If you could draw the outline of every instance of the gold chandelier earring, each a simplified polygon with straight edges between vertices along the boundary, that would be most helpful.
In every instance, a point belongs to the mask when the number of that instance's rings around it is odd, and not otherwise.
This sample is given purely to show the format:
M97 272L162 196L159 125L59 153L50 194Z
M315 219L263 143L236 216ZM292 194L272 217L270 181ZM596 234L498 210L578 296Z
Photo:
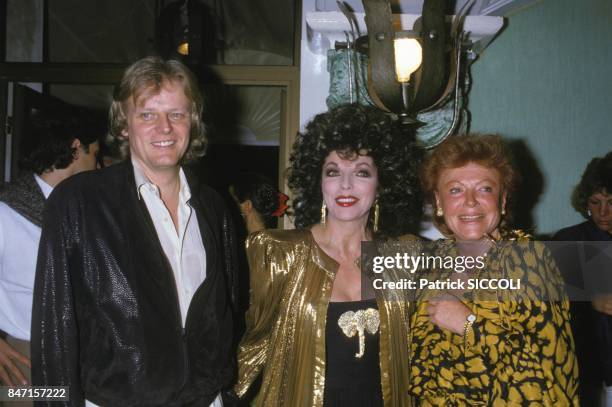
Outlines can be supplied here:
M374 206L374 211L373 228L373 232L376 233L378 232L379 226L379 221L380 209L378 201L378 199L376 199Z
M321 217L320 224L324 227L325 227L326 221L326 210L327 210L325 202L323 200L321 208Z
M439 217L443 217L444 213L443 214L443 210L439 205L436 210L436 216Z

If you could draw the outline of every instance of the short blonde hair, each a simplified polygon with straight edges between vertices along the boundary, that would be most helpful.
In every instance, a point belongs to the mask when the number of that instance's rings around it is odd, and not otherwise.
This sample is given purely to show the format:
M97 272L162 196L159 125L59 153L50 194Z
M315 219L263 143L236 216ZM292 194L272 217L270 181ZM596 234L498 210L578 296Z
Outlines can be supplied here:
M120 82L115 88L113 94L113 100L109 110L109 133L107 137L108 144L119 151L122 159L126 159L129 155L129 141L122 133L127 127L126 104L131 97L135 105L141 97L158 93L164 84L171 82L180 83L187 98L190 102L190 144L182 160L187 163L201 157L205 154L207 145L206 128L202 121L203 99L196 79L190 70L183 64L176 60L165 60L159 57L152 56L138 60L127 68Z
M446 226L443 217L435 216L435 191L442 171L461 167L471 162L481 165L487 168L495 169L499 173L502 186L501 194L506 194L506 216L504 222L511 218L512 210L512 198L518 186L520 175L517 171L511 151L508 145L499 135L487 134L466 134L449 137L438 146L426 159L421 169L420 178L426 201L434 206L434 223L444 234L453 235Z

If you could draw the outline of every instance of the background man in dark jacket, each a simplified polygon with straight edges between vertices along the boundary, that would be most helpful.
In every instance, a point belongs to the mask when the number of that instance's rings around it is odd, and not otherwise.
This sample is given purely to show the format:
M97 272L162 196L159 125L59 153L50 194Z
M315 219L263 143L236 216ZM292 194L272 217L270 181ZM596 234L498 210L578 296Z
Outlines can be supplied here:
M221 199L213 190L197 184L183 172L181 165L204 154L206 143L201 117L202 99L193 75L182 63L150 57L136 62L128 68L114 93L110 114L110 138L128 159L107 169L74 177L58 187L50 197L45 213L36 275L32 329L33 385L62 385L70 387L70 405L139 406L220 406L220 392L232 384L235 368L232 332L232 303L235 244L226 209Z
M43 209L46 198L57 184L75 174L96 168L99 142L105 131L103 120L99 121L91 112L59 103L54 104L52 112L32 108L28 113L28 129L20 149L19 166L22 171L15 179L0 190L0 330L5 332L6 338L0 333L0 385L13 386L30 384L30 336L32 300L37 254L41 230ZM4 406L28 406L25 401L4 402Z

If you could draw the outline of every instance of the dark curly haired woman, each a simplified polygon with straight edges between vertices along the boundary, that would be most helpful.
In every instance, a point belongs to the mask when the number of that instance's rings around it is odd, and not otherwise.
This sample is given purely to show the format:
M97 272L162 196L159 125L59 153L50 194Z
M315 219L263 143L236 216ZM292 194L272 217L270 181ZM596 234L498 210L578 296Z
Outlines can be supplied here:
M271 180L264 176L256 173L240 173L230 186L230 193L237 202L246 227L249 234L266 229L277 227L277 218L283 216L288 208L287 204L288 196L277 191Z
M410 406L413 400L407 395L408 375L408 311L406 302L389 300L382 291L362 296L360 267L361 241L370 241L377 235L391 237L417 231L422 206L417 175L422 153L414 141L414 134L377 109L356 105L345 105L316 116L299 136L294 146L288 183L294 192L296 230L261 232L251 236L247 244L251 277L251 305L247 315L247 329L239 349L239 376L236 391L242 396L258 375L262 374L262 386L255 404L263 406Z
M600 404L607 407L612 407L612 295L604 295L593 298L592 303L584 302L572 302L572 326L574 333L580 370L580 397L583 405L596 406ZM589 162L575 191L572 198L574 208L585 218L585 222L562 229L555 234L554 239L561 241L589 241L612 242L612 151L601 157L596 157ZM569 261L564 269L577 271L578 267L571 267ZM601 401L602 385L604 390L603 401ZM569 282L575 277L566 276Z

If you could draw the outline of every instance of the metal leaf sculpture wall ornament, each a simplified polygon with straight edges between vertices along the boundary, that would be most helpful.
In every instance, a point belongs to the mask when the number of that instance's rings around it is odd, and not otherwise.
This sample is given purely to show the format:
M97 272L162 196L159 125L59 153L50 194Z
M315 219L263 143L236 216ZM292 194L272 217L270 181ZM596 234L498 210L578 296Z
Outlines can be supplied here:
M389 0L362 0L366 15L365 20L368 31L368 46L371 70L371 83L382 108L402 116L406 116L431 107L440 97L441 92L446 86L445 78L447 74L445 8L445 0L424 0L420 36L423 59L421 67L413 76L412 85L409 89L411 105L406 107L403 102L401 85L397 81L394 64L389 61L395 61L394 52L394 43L395 33L393 29L391 8Z
M449 31L445 19L445 0L424 0L422 17L415 24L423 52L423 62L420 68L413 73L406 104L403 99L402 86L396 79L393 42L395 34L393 30L391 9L389 0L362 0L366 14L365 20L369 34L355 39L355 24L352 20L353 16L344 3L338 2L338 6L349 21L351 32L346 32L346 42L336 42L334 49L328 51L328 70L330 74L330 84L329 95L326 101L329 108L346 103L357 103L376 106L397 116L408 125L416 127L417 139L427 148L433 148L451 134L468 129L467 94L470 88L466 51L469 42L463 28L463 22L475 0L468 0L457 14Z
M327 53L327 67L330 77L330 85L326 103L328 110L343 104L354 102L364 105L377 106L368 93L368 69L369 59L367 54L358 49L330 49ZM463 132L467 131L468 112L465 106L463 93L469 88L469 75L463 75L463 83L458 88L458 92L449 94L435 106L431 109L418 113L416 118L422 125L416 130L416 138L427 148L433 148L440 143L451 133L451 129L455 132ZM347 55L353 60L352 69L348 68ZM353 86L348 85L352 79ZM350 93L353 92L352 98Z
M395 114L405 123L418 126L417 135L425 147L431 148L438 144L461 126L465 128L468 115L464 105L465 100L463 79L467 71L462 65L464 37L461 24L473 1L468 1L459 13L449 33L445 20L446 0L424 0L420 27L419 40L423 51L423 61L421 67L413 74L407 99L409 104L402 98L402 86L397 80L394 64L388 61L394 61L394 47L393 42L395 35L392 25L392 14L389 0L362 0L365 10L368 35L357 39L355 44L347 44L349 56L354 50L368 55L368 80L367 89L370 97L364 97L358 90L356 98L350 90L350 100L343 96L341 91L347 83L361 85L361 76L365 70L363 58L352 56L353 65L348 67L348 76L341 63L334 61L339 50L330 50L328 67L331 85L328 106L355 101L359 103L375 105L381 109Z

